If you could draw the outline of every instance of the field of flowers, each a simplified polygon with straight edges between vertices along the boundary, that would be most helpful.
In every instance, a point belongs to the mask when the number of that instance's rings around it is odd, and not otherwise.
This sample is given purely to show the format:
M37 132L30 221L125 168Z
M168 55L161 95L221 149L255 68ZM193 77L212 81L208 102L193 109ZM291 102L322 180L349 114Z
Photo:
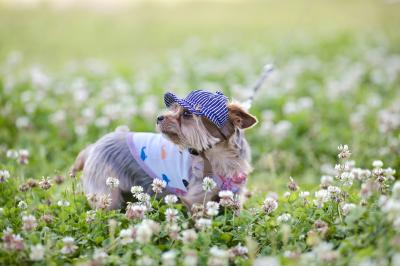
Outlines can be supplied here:
M400 35L383 33L375 28L368 32L355 27L345 31L336 31L331 35L302 35L279 39L274 46L264 45L268 41L237 44L238 39L220 36L207 39L189 37L173 49L167 49L157 62L147 63L145 67L135 66L100 58L82 58L54 65L33 60L25 50L0 51L0 265L257 265L400 265L400 181L396 181L400 165ZM248 187L240 199L228 191L220 192L220 202L208 202L195 208L191 214L171 195L159 200L142 192L140 187L131 187L136 200L123 210L107 211L102 208L91 210L78 178L71 178L68 171L80 150L106 133L122 127L135 131L154 131L156 115L163 110L162 94L169 90L183 96L192 89L222 90L233 99L245 101L251 93L251 88L266 63L274 63L275 69L256 96L251 110L259 119L258 125L248 131L246 136L252 148L254 170L249 179ZM202 189L209 190L215 183L206 177ZM110 177L108 184L111 191L119 182ZM390 30L397 26L391 20L383 22ZM154 183L155 192L164 189L162 184ZM102 200L106 209L109 203L106 195ZM0 34L6 34L1 25ZM9 40L10 45L18 36Z

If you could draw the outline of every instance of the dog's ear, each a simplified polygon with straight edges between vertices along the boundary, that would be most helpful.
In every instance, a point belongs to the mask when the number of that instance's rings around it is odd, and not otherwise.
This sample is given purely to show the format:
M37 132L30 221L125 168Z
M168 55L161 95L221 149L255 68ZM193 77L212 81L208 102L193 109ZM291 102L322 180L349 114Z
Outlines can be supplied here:
M235 126L241 129L245 129L249 128L253 126L258 122L256 117L247 112L243 107L236 103L230 103L228 106L229 114L229 118Z

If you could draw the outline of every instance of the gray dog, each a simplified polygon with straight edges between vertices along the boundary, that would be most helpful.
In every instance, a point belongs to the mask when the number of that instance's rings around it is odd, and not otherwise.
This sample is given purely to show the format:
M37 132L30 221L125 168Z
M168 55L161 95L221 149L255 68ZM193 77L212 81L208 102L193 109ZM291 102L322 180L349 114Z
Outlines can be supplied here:
M157 126L161 133L114 132L106 135L93 144L89 145L79 153L71 172L74 177L78 171L83 170L82 181L84 190L92 207L97 208L117 209L122 207L128 201L132 201L131 186L142 186L144 193L153 194L152 187L153 180L158 179L167 186L167 191L156 196L162 197L166 193L175 194L190 209L193 204L198 204L216 197L220 190L229 190L237 194L246 182L247 177L251 170L250 161L250 149L244 137L243 130L251 127L257 123L257 119L238 104L229 102L221 92L213 93L201 90L192 91L185 99L180 99L171 93L165 94L164 99L169 112L157 117ZM210 176L217 185L212 191L206 194L202 187L204 176ZM114 187L107 184L110 177L118 181Z

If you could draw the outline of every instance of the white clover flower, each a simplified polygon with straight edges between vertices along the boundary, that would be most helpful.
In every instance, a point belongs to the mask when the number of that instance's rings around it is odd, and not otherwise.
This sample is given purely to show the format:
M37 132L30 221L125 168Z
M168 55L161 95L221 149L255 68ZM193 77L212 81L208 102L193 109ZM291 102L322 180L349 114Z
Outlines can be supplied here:
M74 238L67 236L62 239L64 245L62 249L59 251L63 254L70 254L74 253L77 248L77 247L74 242L75 241Z
M176 223L167 223L165 227L165 228L168 233L168 235L171 240L175 240L179 239L179 234L181 230L181 227Z
M161 261L163 266L172 266L176 265L176 260L177 252L174 250L170 250L165 252L161 255Z
M232 191L228 190L222 190L224 191L220 191L219 194L218 194L220 198L226 198L233 199L233 195L234 195Z
M145 205L141 204L133 204L129 202L126 208L126 212L125 214L128 219L143 219L147 210L147 208Z
M13 234L13 230L11 228L7 227L4 231L3 229L3 235L1 239L3 242L2 248L3 247L8 250L12 250L19 251L23 250L25 246L24 243L24 239L18 234Z
M147 256L144 256L142 257L138 259L137 258L136 264L139 266L153 266L158 264L151 258Z
M17 159L18 163L23 164L23 165L28 164L29 160L28 161L29 155L29 151L24 149L22 149L18 151L18 157Z
M281 265L278 258L277 257L267 256L263 256L265 257L260 257L256 258L253 264L253 266L267 266L265 265L272 266L279 266Z
M156 234L160 232L161 228L160 229L160 224L150 219L146 219L142 221L142 225L143 224L150 227L154 235L155 234Z
M381 195L378 200L378 205L382 207L383 205L384 207L384 205L388 199L388 196L384 195Z
M143 187L141 186L132 186L131 189L131 193L135 196L143 192Z
M302 191L299 193L299 197L303 199L304 199L310 195L310 192L308 191Z
M346 203L341 206L342 212L344 215L348 215L349 213L352 209L356 208L356 205L352 203Z
M330 195L328 191L326 190L320 190L316 192L315 193L315 198L317 198L313 201L315 206L319 207L317 208L322 208L324 204L325 203L329 201L330 197Z
M8 170L0 170L0 183L6 182L9 179L10 175L10 174Z
M122 229L119 234L120 242L123 245L125 245L133 242L133 228L130 227L126 229Z
M65 200L59 200L57 203L58 206L62 207L66 207L70 206L70 202Z
M91 222L95 221L96 217L96 211L94 210L90 210L86 212L86 219L85 219L87 223L91 223Z
M285 191L287 192L284 192L283 197L287 198L290 197L291 193L289 191Z
M232 191L228 190L222 190L224 191L220 191L218 195L219 195L220 199L220 205L224 207L229 206L231 206L233 203L233 197L234 195Z
M389 168L384 169L384 173L387 178L391 180L394 180L395 179L394 176L396 174L396 170L393 169L389 167Z
M51 181L49 177L45 177L43 176L41 181L39 183L40 188L44 190L49 190L47 189L51 188Z
M234 247L230 248L229 250L230 256L231 258L238 257L242 257L247 258L248 250L249 249L245 246L241 246L243 245L240 243Z
M216 182L210 177L204 177L203 181L203 185L202 186L204 191L210 192L211 191L217 186Z
M275 192L269 192L266 194L266 198L271 198L277 200L279 199L277 198L279 198L277 193Z
M290 221L291 219L291 215L288 213L285 213L281 214L281 215L277 217L277 223L279 224L283 222L285 223Z
M97 261L103 262L108 256L108 254L102 249L96 248L94 251L93 255L93 259Z
M172 240L177 240L179 238L179 234L181 230L180 226L176 223L168 223L165 228L168 233L169 238Z
M333 181L334 181L332 176L328 175L325 175L321 176L321 178L320 183L327 186L333 183Z
M21 200L18 204L18 208L23 209L21 210L27 209L28 206L26 202Z
M200 219L196 220L195 227L200 230L204 230L210 228L211 226L211 221L210 219L202 218L198 218Z
M351 170L355 167L356 163L354 160L348 160L347 163L348 166L350 170Z
M283 254L283 256L286 258L290 258L288 259L292 258L296 258L298 255L298 253L294 251L286 250L285 250Z
M382 168L383 166L383 162L380 160L374 160L372 164L373 167L376 168Z
M297 184L292 177L289 177L289 181L287 186L290 191L288 192L292 191L293 192L298 190L299 188Z
M150 225L150 224L142 222L136 226L136 240L141 244L146 244L150 242L153 234L153 231Z
M339 176L343 172L347 172L351 170L351 169L350 165L346 162L342 164L336 164L335 167L336 175Z
M18 157L18 152L14 150L7 150L6 155L7 158L13 159L17 159Z
M108 177L106 180L106 185L112 189L118 188L119 184L120 183L118 179L113 177Z
M350 157L351 153L349 149L348 145L339 145L338 148L339 152L338 157L340 159L348 159Z
M215 246L214 246L210 248L210 256L208 261L208 265L210 266L219 265L228 265L229 259L229 252L225 250L219 248Z
M336 259L339 254L337 251L333 250L333 244L326 242L322 242L315 246L312 252L318 259L320 261L331 261Z
M36 218L32 215L24 215L26 216L22 216L22 220L23 224L22 229L26 231L31 231L37 228L37 224L38 226Z
M143 203L149 202L150 200L150 195L146 193L140 193L136 195L136 197L138 200L139 201Z
M352 174L354 179L361 181L365 181L367 179L371 176L371 172L369 170L358 168L353 168L351 171Z
M352 172L344 172L340 174L339 178L344 186L352 186L354 178L354 176Z
M187 250L184 255L183 261L183 265L188 266L197 266L198 264L198 258L196 252L197 251L191 250Z
M166 217L166 221L169 223L175 223L177 221L178 217L178 210L171 208L167 208L165 213Z
M328 192L332 195L338 195L341 191L341 189L339 187L335 186L329 186L328 188Z
M181 236L182 234L181 239L184 245L185 244L189 244L193 242L197 239L197 235L196 231L192 229L189 229L187 230L182 231Z
M213 201L209 201L208 203L207 201L206 208L206 212L208 216L214 216L218 215L219 211L219 205L218 203Z
M111 203L112 203L112 199L110 194L105 194L100 196L98 201L97 203L97 207L101 209L108 209L106 208L110 207Z
M40 261L44 259L45 249L43 245L39 244L31 246L31 251L29 255L30 260L33 261Z
M277 200L271 197L267 197L264 201L263 206L262 206L264 211L268 214L272 213L273 212L278 208L278 204Z
M393 221L399 217L400 211L400 200L392 198L386 198L386 200L384 200L380 199L380 203L382 211L387 214L387 219L391 221Z
M164 200L167 205L171 205L175 204L178 200L177 196L172 194L168 195L166 195L164 199Z
M160 194L158 193L162 193L163 189L167 186L167 184L164 180L158 179L157 178L153 180L152 185L152 189L155 193Z

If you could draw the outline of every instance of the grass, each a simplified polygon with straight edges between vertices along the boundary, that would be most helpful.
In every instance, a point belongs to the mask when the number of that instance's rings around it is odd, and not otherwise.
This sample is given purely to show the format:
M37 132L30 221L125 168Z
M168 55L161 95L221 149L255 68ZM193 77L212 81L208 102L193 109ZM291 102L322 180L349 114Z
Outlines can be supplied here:
M31 60L56 66L69 60L89 57L102 58L115 63L125 65L133 64L137 66L149 61L156 62L170 49L181 46L188 38L194 37L206 42L212 42L216 39L230 40L234 48L246 49L256 44L266 46L275 52L283 42L287 42L293 38L312 34L314 38L327 38L344 33L385 34L398 40L397 30L399 6L386 4L382 1L286 1L265 1L239 2L228 4L221 2L202 2L162 5L149 2L118 11L94 11L78 9L54 11L45 6L37 9L29 10L11 10L5 7L0 8L0 34L2 41L0 56L4 57L12 50L20 50Z
M31 9L0 8L0 159L0 232L0 264L44 265L73 264L93 262L107 264L145 264L145 260L172 266L170 258L179 265L190 265L189 260L196 258L200 265L250 265L283 264L344 265L364 263L395 264L399 257L399 186L391 172L400 168L399 51L400 36L397 29L399 5L378 1L256 1L227 3L192 2L175 4L145 3L120 10L90 10L79 8L54 10L48 6ZM252 148L254 170L249 179L250 197L240 212L232 205L221 207L218 216L201 215L212 223L203 230L179 203L169 205L151 199L152 209L146 211L145 217L156 222L158 226L118 211L90 210L78 179L68 178L68 170L78 153L84 146L123 124L136 131L153 131L156 114L163 110L162 93L172 91L182 96L192 89L222 90L233 99L245 100L263 65L274 61L276 70L257 95L251 110L259 119L260 123L246 134ZM337 161L338 144L348 144L352 152L351 158ZM166 222L166 208L177 209L177 221ZM51 189L45 190L39 186L42 176L51 176ZM336 163L351 165L343 176L334 169ZM288 191L289 176L297 182L297 190ZM21 164L24 155L23 148L29 151L28 164ZM185 240L184 234L196 235L196 241ZM130 237L137 231L152 233L148 235ZM23 238L23 248L19 249L17 233ZM62 183L57 185L58 176L64 177ZM17 158L10 156L15 149ZM327 192L327 181L332 188ZM340 193L331 192L339 187Z

